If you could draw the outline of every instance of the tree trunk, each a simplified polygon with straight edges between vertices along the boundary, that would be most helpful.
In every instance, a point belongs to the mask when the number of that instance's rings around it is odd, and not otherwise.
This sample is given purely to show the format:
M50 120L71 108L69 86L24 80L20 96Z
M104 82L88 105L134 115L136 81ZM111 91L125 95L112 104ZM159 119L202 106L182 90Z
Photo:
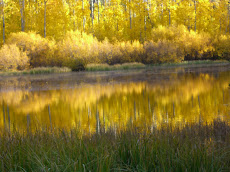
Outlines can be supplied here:
M171 26L171 12L169 8L169 26Z
M98 10L98 25L100 21L100 13L99 4L99 0L97 0Z
M20 6L21 6L20 10L21 14L21 31L24 32L25 30L25 21L24 12L25 4L25 0L20 0L19 3L20 1Z
M73 20L74 18L73 24L74 29L73 27L74 32L76 29L75 15L75 12L76 2L76 0L73 6Z
M85 17L83 13L83 30L85 33ZM84 0L82 0L82 10L84 14Z
M229 23L229 34L230 32L230 0L228 2L228 11Z
M92 27L92 31L93 33L94 21L94 0L91 0L91 6L90 4L91 8L91 15Z
M131 9L131 0L129 0L129 10L130 24L130 29L132 29L132 22Z
M4 11L4 7L5 3L4 5L4 0L2 0L2 11L3 17L2 15L3 25L3 43L5 43L5 18Z
M222 19L219 20L220 24L220 28L219 29L221 34L222 29L221 25L222 27L221 20Z
M44 38L46 38L46 5L48 0L44 0Z
M144 9L147 10L147 16L146 15L146 14L145 12L144 21L144 31L145 33L144 38L145 36L144 40L145 42L146 38L147 24L147 17L148 15L149 18L149 1L147 0L147 8Z
M197 21L196 16L197 18L196 13L197 13L196 8L196 0L194 0L194 4L195 12L195 18L194 29L196 33L197 25L196 27L197 22L196 19Z
M3 43L5 43L5 21L4 12L3 15Z
M169 0L169 10L168 8L169 16L169 26L171 26L171 10L170 9L171 5Z

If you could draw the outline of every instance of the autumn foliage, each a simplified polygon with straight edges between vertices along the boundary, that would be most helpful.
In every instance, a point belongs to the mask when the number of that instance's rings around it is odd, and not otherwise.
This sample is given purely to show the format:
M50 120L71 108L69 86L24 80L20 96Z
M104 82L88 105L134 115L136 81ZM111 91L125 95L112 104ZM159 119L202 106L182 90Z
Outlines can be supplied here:
M198 33L193 31L189 31L184 25L167 27L162 26L152 29L151 35L151 39L141 44L138 40L134 41L118 41L118 40L111 42L107 39L100 41L95 37L93 35L78 31L73 31L67 32L64 38L58 41L48 38L44 38L33 32L28 33L24 32L14 33L10 35L5 44L0 51L0 61L1 69L26 69L29 65L29 68L47 66L63 66L71 68L73 70L84 70L86 65L90 63L106 63L110 65L132 62L140 62L145 64L162 63L169 63L180 62L184 60L211 59L225 59L229 60L230 52L229 50L230 42L229 36L225 35L216 36L214 37L207 33Z
M18 33L12 33L9 37L6 42L6 44L10 45L12 44L16 44L17 46L21 51L26 53L29 58L30 66L33 67L48 66L52 66L57 65L57 63L54 55L55 47L56 46L55 41L43 38L40 35L33 32L26 33L24 32L20 32Z
M29 67L29 59L25 52L20 51L18 47L14 44L10 44L12 45L4 45L0 50L0 70L18 70L25 69Z
M181 1L163 0L65 0L38 0L34 1L28 0L2 0L0 4L0 13L1 17L0 24L0 44L4 50L8 54L12 53L10 49L7 50L5 44L10 46L16 44L20 51L26 53L29 59L29 68L44 66L66 66L76 70L83 70L88 63L106 63L110 65L132 62L153 63L178 62L185 60L220 59L230 59L229 43L230 37L230 25L229 21L230 15L230 8L228 0L215 1L205 0L185 0ZM13 69L24 67L10 67ZM3 54L0 58L3 61ZM3 66L3 62L0 65Z
M218 37L214 40L215 54L217 57L218 58L230 60L230 35L222 35Z

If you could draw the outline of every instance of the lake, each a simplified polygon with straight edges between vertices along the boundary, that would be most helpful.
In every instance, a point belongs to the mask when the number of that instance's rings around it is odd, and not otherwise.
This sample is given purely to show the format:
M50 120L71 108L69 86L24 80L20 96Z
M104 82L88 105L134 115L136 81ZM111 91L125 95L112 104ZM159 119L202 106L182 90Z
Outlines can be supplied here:
M165 126L176 127L174 126L182 127L186 124L195 123L208 124L217 119L230 123L230 65L222 66L205 67L201 68L197 67L173 67L169 68L159 67L149 70L112 71L110 72L85 72L58 74L40 75L8 76L0 76L0 131L6 130L12 133L16 131L20 133L24 133L29 132L34 133L38 130L48 129L51 131L54 129L64 129L66 130L77 129L81 135L90 135L96 133L111 131L117 132L132 128L133 129L146 132L150 132L155 129L159 129Z

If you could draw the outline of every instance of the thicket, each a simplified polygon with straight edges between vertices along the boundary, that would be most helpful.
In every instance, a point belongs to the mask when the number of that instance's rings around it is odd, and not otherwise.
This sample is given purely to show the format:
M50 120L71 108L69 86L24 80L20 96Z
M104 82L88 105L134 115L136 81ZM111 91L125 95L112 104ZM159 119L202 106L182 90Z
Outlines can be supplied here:
M17 70L25 69L29 67L29 59L25 52L20 51L18 47L14 44L9 45L5 44L5 46L4 44L0 50L0 70L6 70L10 69L14 70L18 69Z
M131 41L122 42L116 41L110 42L106 39L103 41L98 41L94 36L78 31L69 31L62 40L56 42L54 39L44 38L37 34L32 32L27 33L23 32L15 33L11 34L6 42L0 50L0 70L15 69L22 70L22 69L38 67L51 66L68 67L74 70L84 70L87 64L92 63L106 63L110 65L132 62L140 62L146 64L180 62L184 60L220 59L230 60L230 35L220 35L212 36L207 33L190 31L184 26L174 26L168 27L160 26L157 28L152 29L151 35L149 40L142 43L138 41Z
M52 66L57 65L55 55L56 48L56 44L54 40L49 40L42 37L40 35L33 32L26 33L25 32L21 32L17 33L12 33L6 42L6 45L9 45L16 44L17 46L21 51L26 53L29 58L30 67L34 68L35 67L48 66Z

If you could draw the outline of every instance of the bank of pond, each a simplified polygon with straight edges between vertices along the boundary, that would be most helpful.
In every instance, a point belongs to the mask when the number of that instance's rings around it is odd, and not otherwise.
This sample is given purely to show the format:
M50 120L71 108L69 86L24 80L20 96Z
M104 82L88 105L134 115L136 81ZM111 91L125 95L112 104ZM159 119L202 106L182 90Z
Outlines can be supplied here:
M78 71L82 71L94 72L99 71L110 71L127 70L148 69L148 70L160 68L184 67L205 67L226 66L230 65L230 62L226 60L194 60L192 61L185 61L178 63L168 63L150 64L146 64L134 62L119 64L110 65L106 63L101 63L103 64L97 63L92 63L88 64L83 68ZM66 67L59 67L53 66L55 67L37 67L28 69L20 70L4 70L0 71L0 76L25 75L48 74L59 73L63 73L72 72L74 71L70 68Z

